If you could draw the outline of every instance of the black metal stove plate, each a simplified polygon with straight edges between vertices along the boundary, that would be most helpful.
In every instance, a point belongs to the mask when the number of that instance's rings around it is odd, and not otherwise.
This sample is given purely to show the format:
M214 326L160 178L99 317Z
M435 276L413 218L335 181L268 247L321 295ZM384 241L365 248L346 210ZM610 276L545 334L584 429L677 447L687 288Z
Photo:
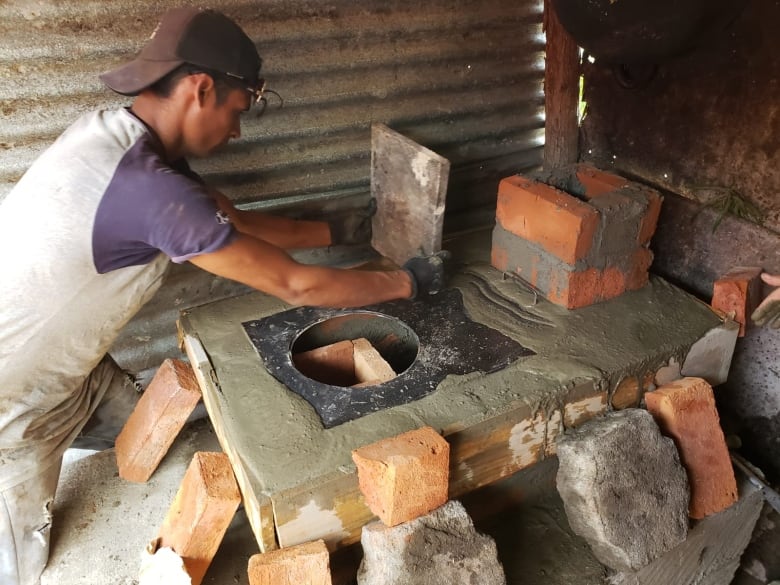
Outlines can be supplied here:
M242 324L269 372L289 389L306 399L317 411L326 429L383 409L415 401L432 392L448 374L460 375L477 371L487 373L500 370L519 358L536 353L494 329L473 321L467 316L460 291L449 289L423 300L400 300L357 309L327 309L300 307ZM419 348L416 358L407 369L388 382L361 388L335 386L312 380L297 370L292 361L291 350L298 337L307 329L332 318L362 313L395 318L408 326L419 338Z

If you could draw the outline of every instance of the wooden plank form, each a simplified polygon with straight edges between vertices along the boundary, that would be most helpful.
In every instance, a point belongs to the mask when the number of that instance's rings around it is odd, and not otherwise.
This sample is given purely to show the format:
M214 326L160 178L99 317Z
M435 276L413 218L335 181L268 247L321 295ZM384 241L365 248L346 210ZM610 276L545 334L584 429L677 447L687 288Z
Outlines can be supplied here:
M273 511L270 498L256 491L241 462L241 458L227 437L219 401L220 393L216 375L200 340L189 324L187 319L184 315L177 324L180 343L194 369L195 374L202 391L205 404L220 445L230 460L240 491L245 509L254 535L262 552L278 549L275 533Z
M377 204L377 211L372 222L372 245L379 253L400 265L413 256L433 254L441 250L442 230L450 166L448 160L382 124L372 124L371 193Z

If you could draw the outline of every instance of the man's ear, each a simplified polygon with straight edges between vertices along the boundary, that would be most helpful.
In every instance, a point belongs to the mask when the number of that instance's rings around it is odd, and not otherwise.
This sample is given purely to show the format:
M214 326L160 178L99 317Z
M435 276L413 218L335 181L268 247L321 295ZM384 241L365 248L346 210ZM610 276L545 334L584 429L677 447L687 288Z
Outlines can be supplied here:
M189 76L190 81L192 84L192 90L196 92L196 98L198 103L202 108L205 104L206 98L209 93L214 90L214 82L210 75L203 73L198 73Z

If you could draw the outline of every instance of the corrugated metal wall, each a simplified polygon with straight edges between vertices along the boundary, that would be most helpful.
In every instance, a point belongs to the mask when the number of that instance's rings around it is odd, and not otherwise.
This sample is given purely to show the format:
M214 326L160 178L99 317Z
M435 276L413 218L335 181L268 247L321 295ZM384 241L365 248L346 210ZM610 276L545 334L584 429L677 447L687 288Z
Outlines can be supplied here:
M284 97L284 108L276 109L273 100L263 118L245 120L242 137L216 156L192 165L235 200L248 205L341 207L362 204L369 193L370 123L380 121L450 159L452 166L447 204L448 216L473 216L474 209L493 206L499 178L539 164L544 137L542 0L378 1L216 0L208 4L236 19L259 45L269 85ZM182 2L163 1L7 0L0 3L0 192L1 199L34 159L77 115L98 107L116 107L130 102L103 89L96 75L130 58L150 34L163 10ZM147 320L171 310L166 306L146 315Z

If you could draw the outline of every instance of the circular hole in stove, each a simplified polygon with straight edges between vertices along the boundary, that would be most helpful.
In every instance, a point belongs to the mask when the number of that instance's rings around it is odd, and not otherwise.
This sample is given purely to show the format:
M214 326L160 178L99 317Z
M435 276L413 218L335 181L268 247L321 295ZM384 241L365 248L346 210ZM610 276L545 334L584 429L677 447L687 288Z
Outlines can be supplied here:
M372 312L356 312L323 320L304 329L293 342L290 351L293 364L305 376L316 381L335 386L349 387L354 386L368 386L384 382L406 371L416 360L420 342L414 331L399 319Z

